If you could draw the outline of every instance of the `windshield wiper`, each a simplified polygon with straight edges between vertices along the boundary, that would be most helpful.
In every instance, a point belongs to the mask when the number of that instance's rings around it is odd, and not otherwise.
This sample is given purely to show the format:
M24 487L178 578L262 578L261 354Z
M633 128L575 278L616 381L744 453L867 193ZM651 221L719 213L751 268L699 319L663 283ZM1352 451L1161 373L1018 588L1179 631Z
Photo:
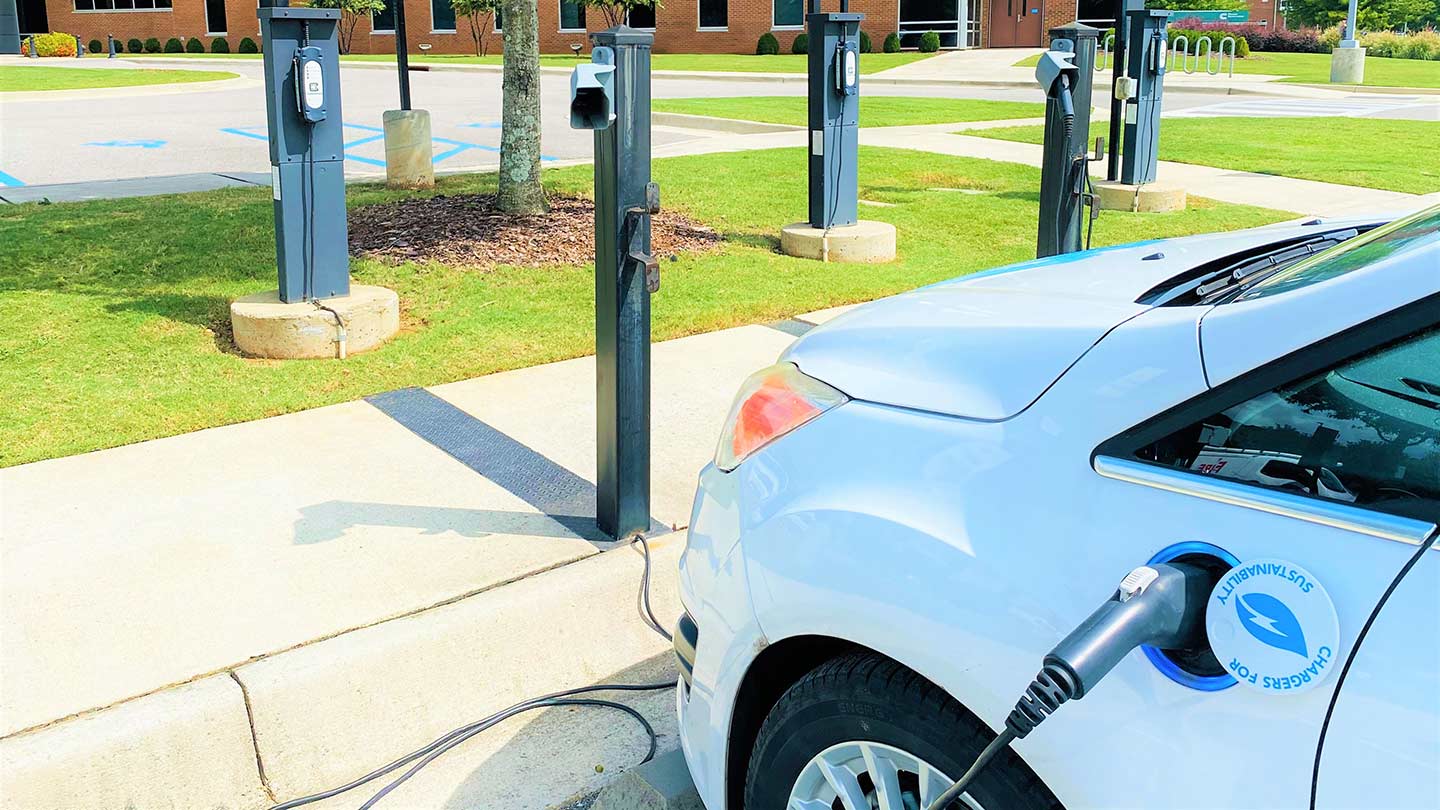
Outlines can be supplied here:
M1359 229L1352 228L1327 233L1257 256L1251 256L1177 285L1147 303L1157 306L1207 305L1216 303L1230 295L1244 290L1305 258L1359 235Z

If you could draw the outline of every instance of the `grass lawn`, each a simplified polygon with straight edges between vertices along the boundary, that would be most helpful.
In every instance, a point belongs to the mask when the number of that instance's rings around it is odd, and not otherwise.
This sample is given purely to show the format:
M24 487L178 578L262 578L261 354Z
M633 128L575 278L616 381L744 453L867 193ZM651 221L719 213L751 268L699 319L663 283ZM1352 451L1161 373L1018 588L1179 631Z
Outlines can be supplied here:
M765 72L803 74L807 69L807 56L790 54L763 56L736 54L652 54L652 70L720 72ZM902 52L893 54L879 53L864 54L861 58L861 74L870 74L929 58L934 55L915 52ZM497 53L485 56L454 54L423 55L411 53L410 62L420 64L477 64L500 65L503 59ZM123 58L170 57L201 58L260 58L260 54L125 54ZM577 62L588 61L588 55L578 58L571 54L541 54L542 67L573 67ZM342 57L342 61L394 62L394 54L350 54Z
M235 78L238 74L215 71L71 68L16 66L0 66L0 92L84 89L135 86L160 84L201 82Z
M1040 103L956 99L875 96L862 96L860 100L860 121L862 126L896 126L1013 119L1043 116L1045 107ZM655 111L693 114L771 123L805 126L807 122L806 99L801 96L774 97L655 99L652 104Z
M1255 118L1225 117L1163 119L1159 157L1164 160L1418 194L1440 191L1440 163L1416 157L1430 153L1440 141L1440 122L1350 118ZM1033 143L1043 142L1043 126L966 131L962 134Z
M388 345L342 362L254 360L235 354L227 326L229 300L274 285L270 189L229 189L185 195L0 208L0 441L0 466L66 455L354 399L398 387L431 385L593 352L593 270L586 266L487 270L357 259L351 265L356 282L392 286L402 297L402 333ZM898 227L900 258L892 264L860 267L801 260L777 254L778 229L805 211L805 151L794 148L656 160L653 171L667 205L717 229L727 240L717 252L683 254L662 264L662 288L654 300L654 338L660 340L880 297L935 281L1033 257L1038 172L1026 166L904 150L861 148L861 197L894 207L862 206L867 217L890 221ZM1257 225L1288 218L1291 214L1191 198L1189 210L1170 214L1105 213L1095 229L1096 245ZM590 194L590 166L547 170L550 190ZM436 193L452 194L493 189L493 174L441 177ZM358 186L349 191L350 207L405 197L380 186ZM972 195L928 188L980 190Z
M1284 75L1282 82L1329 84L1331 54L1252 52L1249 57L1235 60L1235 74ZM1364 86L1440 88L1440 62L1366 56ZM1033 67L1038 61L1038 55L1017 62L1016 66ZM1229 67L1228 62L1220 76L1227 76Z

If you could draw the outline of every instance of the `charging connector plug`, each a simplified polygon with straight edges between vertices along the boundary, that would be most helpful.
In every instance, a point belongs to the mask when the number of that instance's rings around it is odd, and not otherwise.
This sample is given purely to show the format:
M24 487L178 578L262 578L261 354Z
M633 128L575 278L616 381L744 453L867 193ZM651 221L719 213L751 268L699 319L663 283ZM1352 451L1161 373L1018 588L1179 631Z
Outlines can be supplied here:
M984 765L1012 741L1024 737L1065 702L1085 697L1131 650L1143 645L1172 649L1191 647L1203 640L1205 605L1215 577L1200 567L1177 563L1142 566L1129 572L1109 599L1044 656L1042 668L1006 719L1004 731L983 751L968 771L927 809L943 810L962 794Z

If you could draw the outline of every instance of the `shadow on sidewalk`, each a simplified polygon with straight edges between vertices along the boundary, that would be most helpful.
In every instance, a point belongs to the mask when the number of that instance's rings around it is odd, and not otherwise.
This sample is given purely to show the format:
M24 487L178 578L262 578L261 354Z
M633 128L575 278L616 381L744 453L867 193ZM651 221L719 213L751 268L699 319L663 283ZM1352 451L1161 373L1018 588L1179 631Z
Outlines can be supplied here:
M558 538L578 538L594 543L610 543L611 539L599 531L593 516L533 513L515 511L344 501L328 501L301 508L301 518L295 522L293 542L297 545L311 545L340 539L348 529L357 526L375 526L419 529L426 535L452 532L467 537L482 538L492 534Z

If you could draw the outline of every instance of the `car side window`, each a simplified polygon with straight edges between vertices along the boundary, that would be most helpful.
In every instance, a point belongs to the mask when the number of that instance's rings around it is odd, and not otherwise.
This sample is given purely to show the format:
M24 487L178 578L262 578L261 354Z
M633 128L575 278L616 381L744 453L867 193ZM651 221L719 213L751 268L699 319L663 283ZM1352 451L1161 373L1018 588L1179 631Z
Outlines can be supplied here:
M1134 451L1138 459L1249 484L1411 516L1430 516L1440 513L1440 327L1433 326L1318 372L1272 389L1193 422Z

